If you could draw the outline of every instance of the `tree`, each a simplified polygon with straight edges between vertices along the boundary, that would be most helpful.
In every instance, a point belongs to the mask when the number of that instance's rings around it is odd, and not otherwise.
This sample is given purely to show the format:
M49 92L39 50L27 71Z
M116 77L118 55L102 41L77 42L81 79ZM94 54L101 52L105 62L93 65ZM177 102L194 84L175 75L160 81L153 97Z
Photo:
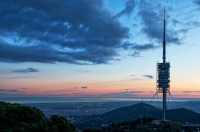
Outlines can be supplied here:
M55 132L55 128L56 130L57 128L58 132L75 132L75 130L76 130L74 125L68 121L65 117L57 115L53 115L51 116L50 125L50 130L52 131L53 128Z
M1 120L0 129L4 131L13 131L18 132L18 131L22 132L36 131L45 131L46 129L47 124L48 120L47 119L41 111L35 107L24 106L19 104L13 104L4 102L0 102L0 114Z
M31 107L18 104L13 104L4 102L0 102L0 130L6 132L75 132L75 126L71 123L65 118L61 116L55 115L51 116L51 120L48 120L45 116L42 111L35 107Z

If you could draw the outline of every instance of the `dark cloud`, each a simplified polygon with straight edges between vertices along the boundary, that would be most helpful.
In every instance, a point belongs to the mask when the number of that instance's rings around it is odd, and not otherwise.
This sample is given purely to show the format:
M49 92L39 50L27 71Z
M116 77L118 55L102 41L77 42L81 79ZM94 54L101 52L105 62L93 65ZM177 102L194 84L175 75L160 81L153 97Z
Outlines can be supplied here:
M124 8L121 12L117 13L115 17L117 18L122 16L123 15L130 15L133 11L135 7L135 0L127 0L125 6L125 10Z
M126 91L130 89L125 89Z
M0 94L17 94L23 93L25 92L21 91L14 89L4 89L0 88Z
M164 20L163 6L162 8L160 4L153 4L147 3L150 1L140 1L139 13L138 14L140 17L142 21L143 26L141 30L150 40L155 40L159 42L162 42L163 38L163 31L164 23L163 18ZM180 44L181 44L182 40L179 38L179 34L176 32L175 32L173 28L168 28L167 26L166 31L166 39L167 43ZM166 18L168 21L169 16L167 13ZM173 21L176 22L177 24L177 21ZM169 21L165 22L168 23L168 22Z
M83 86L80 88L87 89L87 86Z
M71 0L61 1L53 0L49 1L41 0L37 0L31 1L23 0L16 2L13 0L7 0L0 3L1 8L0 13L0 48L0 61L9 62L38 62L47 63L64 62L76 64L95 64L108 63L115 58L118 54L117 52L123 40L129 37L129 29L122 26L118 20L114 19L109 10L105 8L103 0ZM130 14L134 8L134 4L129 2L130 0L126 3L124 14Z
M38 70L33 68L29 68L25 69L17 69L12 71L12 72L17 73L27 73L34 72L38 72Z
M186 22L185 25L193 28L198 27L200 26L200 22L196 21L188 21L190 22Z
M148 78L151 79L154 77L151 75L143 75L143 76Z
M0 89L0 92L5 92L14 93L19 91L14 89L9 90L5 89Z
M2 53L0 57L0 61L11 62L37 62L48 63L61 62L76 63L72 58L68 57L64 54L67 54L64 52L58 51L52 48L47 46L48 45L27 46L23 46L13 45L0 41L0 52Z
M155 91L149 91L149 93L153 93Z
M198 5L199 7L200 5L200 0L194 0L194 3Z
M155 46L155 45L151 43L145 44L140 44L132 43L128 41L125 41L122 46L124 49L131 49L139 51L143 51L153 49L160 47L159 46ZM136 55L138 53L139 55L139 52L136 52Z
M183 24L181 22L175 19L172 19L172 24L175 26L179 24Z
M135 51L135 52L130 55L130 56L135 57L141 57L139 52Z
M185 34L186 33L191 29L189 28L185 29L181 29L176 31L176 33L179 33L177 34L181 33Z
M189 32L187 31L190 31L192 29L200 26L200 22L199 22L196 20L191 18L193 17L186 15L187 17L183 19L184 18L177 20L177 18L172 18L172 20L170 19L173 26L174 27L178 26L177 25L183 28L178 29L175 31L173 32L176 34L182 34L180 33L185 34ZM191 12L187 14L192 14L192 12Z
M132 24L132 27L138 27L138 25L136 24Z

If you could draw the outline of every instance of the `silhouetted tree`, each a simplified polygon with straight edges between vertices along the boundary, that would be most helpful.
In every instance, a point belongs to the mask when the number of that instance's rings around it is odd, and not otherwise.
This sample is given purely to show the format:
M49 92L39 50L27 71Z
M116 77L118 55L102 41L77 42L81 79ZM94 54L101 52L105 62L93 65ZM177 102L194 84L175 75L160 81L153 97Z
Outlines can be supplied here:
M65 117L57 115L52 115L51 118L50 124L51 132L53 128L54 130L57 129L58 131L59 132L75 132L75 130L76 130L74 125L68 121Z
M31 107L18 104L13 104L4 102L0 102L0 131L7 132L75 132L75 126L71 123L65 118L61 116L55 115L51 116L51 120L50 121L46 118L42 112L42 111L35 107Z

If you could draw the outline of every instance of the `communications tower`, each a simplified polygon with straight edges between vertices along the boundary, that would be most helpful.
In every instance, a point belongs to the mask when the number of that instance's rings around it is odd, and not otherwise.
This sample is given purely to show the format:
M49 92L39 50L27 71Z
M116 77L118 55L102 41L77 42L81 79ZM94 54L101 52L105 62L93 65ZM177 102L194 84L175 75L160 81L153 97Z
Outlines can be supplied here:
M168 62L166 62L166 48L165 31L165 25L166 27L165 18L165 8L164 11L164 24L163 41L163 62L161 63L157 63L157 85L156 92L159 93L163 93L163 119L165 122L166 118L166 94L169 93L170 93L170 63Z

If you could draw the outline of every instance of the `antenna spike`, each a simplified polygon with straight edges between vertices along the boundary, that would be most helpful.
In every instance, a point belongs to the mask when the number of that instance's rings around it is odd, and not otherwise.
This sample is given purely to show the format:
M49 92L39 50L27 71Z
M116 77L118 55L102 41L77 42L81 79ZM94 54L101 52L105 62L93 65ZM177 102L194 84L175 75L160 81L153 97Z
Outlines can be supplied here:
M167 62L166 61L166 46L165 33L166 32L165 29L166 24L165 21L165 8L164 11L164 26L163 39L163 63Z

